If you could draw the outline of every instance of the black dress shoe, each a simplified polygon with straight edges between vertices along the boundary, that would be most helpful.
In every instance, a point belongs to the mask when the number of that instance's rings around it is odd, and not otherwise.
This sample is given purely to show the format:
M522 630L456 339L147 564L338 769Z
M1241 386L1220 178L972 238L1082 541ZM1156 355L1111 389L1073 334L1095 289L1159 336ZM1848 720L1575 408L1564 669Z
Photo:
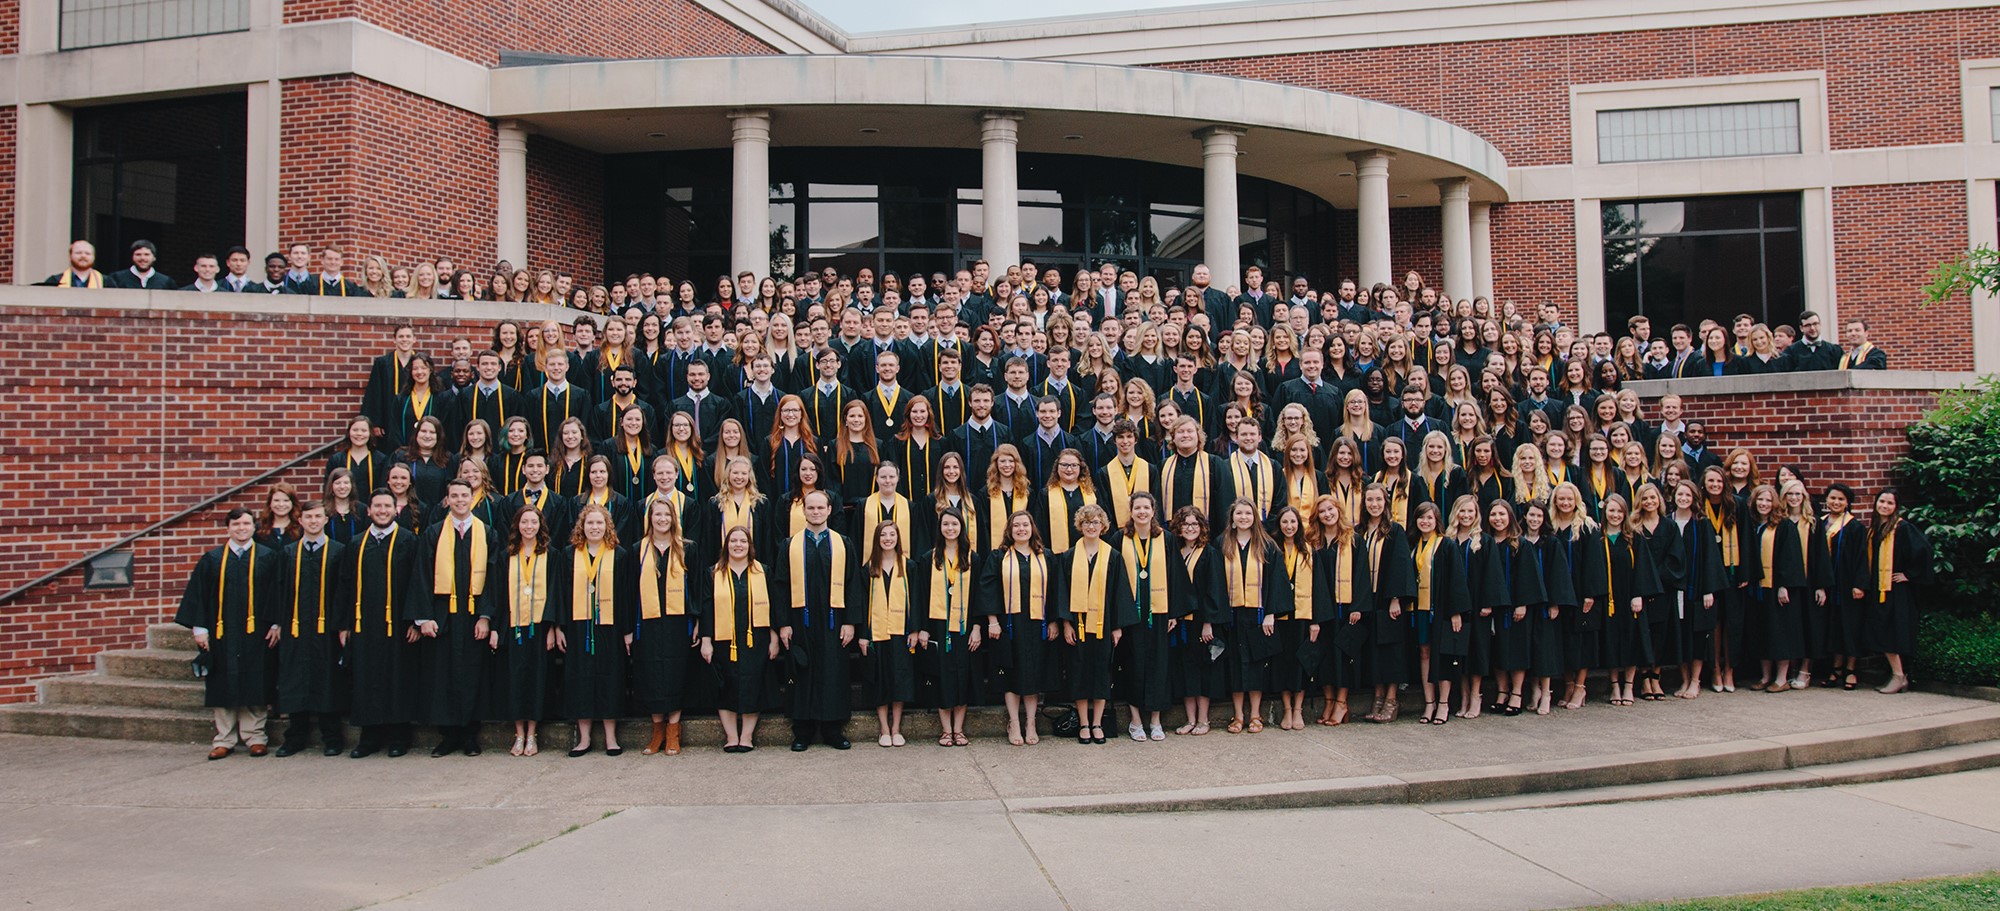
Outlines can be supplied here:
M274 751L276 756L281 757L287 757L301 752L306 748L301 744L295 744L287 742Z
M607 747L604 752L606 756L613 757L620 756L624 751L622 747Z
M724 752L730 754L736 754L746 751L741 745L726 745L723 749Z
M825 740L825 745L829 746L837 750L847 750L851 748L851 743L849 739L843 735L837 735Z
M463 749L463 755L470 757L482 755L483 749L476 740L468 740Z
M358 759L367 757L379 751L379 745L367 743L360 743L348 754L351 758Z
M458 745L453 741L447 740L441 742L430 751L430 755L434 758L446 756L458 751Z
M332 743L324 745L323 752L323 756L328 757L336 757L346 750L344 744Z
M388 747L385 752L386 757L395 758L403 756L407 754L409 750L409 745L398 745Z
M795 739L792 743L790 748L792 752L803 752L807 750L810 745L805 741Z
M568 751L568 756L572 758L576 758L584 756L591 752L592 748L591 745L584 745L572 749Z

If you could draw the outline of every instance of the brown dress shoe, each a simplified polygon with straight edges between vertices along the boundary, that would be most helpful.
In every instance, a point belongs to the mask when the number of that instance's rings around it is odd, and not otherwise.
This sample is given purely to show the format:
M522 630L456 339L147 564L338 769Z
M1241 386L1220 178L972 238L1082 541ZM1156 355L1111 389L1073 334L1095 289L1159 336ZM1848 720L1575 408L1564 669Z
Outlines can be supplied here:
M261 757L267 754L269 750L267 744L254 744L249 746L248 750L248 754L253 757Z
M667 755L677 755L681 752L682 744L682 724L678 722L668 722L666 728L664 751Z
M660 752L665 738L665 730L666 726L664 722L653 722L649 739L642 751L642 755L653 755Z
M232 754L233 750L231 747L221 746L217 746L210 751L207 757L210 761L218 760L226 757Z

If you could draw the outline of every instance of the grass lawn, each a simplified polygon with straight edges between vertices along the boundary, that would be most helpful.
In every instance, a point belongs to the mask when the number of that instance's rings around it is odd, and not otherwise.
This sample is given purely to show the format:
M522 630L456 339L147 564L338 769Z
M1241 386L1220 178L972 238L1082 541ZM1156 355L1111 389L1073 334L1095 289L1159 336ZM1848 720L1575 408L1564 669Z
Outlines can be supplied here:
M1967 877L1933 879L1849 887L1834 887L1754 895L1655 903L1604 906L1600 911L1774 911L1989 911L2000 908L2000 872Z

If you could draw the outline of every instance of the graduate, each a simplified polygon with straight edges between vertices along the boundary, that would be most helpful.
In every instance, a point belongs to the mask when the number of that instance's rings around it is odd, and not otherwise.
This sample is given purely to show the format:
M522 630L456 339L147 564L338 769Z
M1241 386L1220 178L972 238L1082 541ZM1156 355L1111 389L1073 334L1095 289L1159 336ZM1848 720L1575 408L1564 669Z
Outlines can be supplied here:
M856 636L861 654L864 699L875 707L879 730L878 745L885 748L900 747L907 743L900 730L905 706L915 699L916 680L914 654L922 614L911 609L911 562L905 548L904 525L894 518L878 521L867 537L870 545L865 567L868 609L859 619ZM883 463L877 475L894 472L894 463Z
M849 531L850 539L858 541L871 540L874 526L886 521L898 525L898 544L906 558L914 551L929 549L929 522L920 517L911 501L900 492L901 471L897 463L885 461L876 467L873 489L855 510L854 524Z
M874 466L881 461L867 408L862 401L852 401L844 408L842 429L837 430L829 449L833 456L826 466L831 474L825 483L840 494L844 510L836 513L832 521L844 528L852 527L856 507L874 485Z
M1351 523L1360 516L1363 490L1367 483L1363 468L1363 458L1358 444L1350 438L1343 436L1335 439L1330 447L1327 462L1327 492L1339 501L1342 515Z
M1562 706L1570 710L1582 709L1586 696L1585 682L1588 672L1599 661L1602 612L1581 610L1582 599L1586 592L1583 576L1589 537L1597 532L1597 523L1581 511L1581 495L1573 483L1565 482L1555 488L1549 497L1548 522L1551 535L1563 552L1563 562L1570 568L1573 592L1577 597L1580 609L1563 613L1562 636L1563 672L1569 680Z
M865 594L865 582L860 578L861 556L846 536L829 528L833 503L825 492L815 491L803 497L804 524L773 557L772 590L780 596L778 637L789 653L789 672L792 682L789 716L793 726L792 752L804 752L815 740L841 751L851 746L843 730L851 714L850 667L846 650L854 642L859 611L849 612L855 605L852 595Z
M484 423L489 433L493 428L504 426L510 418L527 415L528 410L517 387L502 382L500 355L492 351L482 351L475 356L476 379L474 384L454 396L451 402L451 413L447 422L451 443L461 441L473 423Z
M805 422L805 404L797 395L787 395L779 400L771 433L766 444L764 463L774 484L771 494L773 498L781 500L791 497L794 492L792 487L797 467L806 455L818 452L818 445L811 429Z
M405 369L409 377L407 392L396 399L385 423L378 425L378 448L389 451L408 445L413 438L417 425L428 417L442 422L452 411L452 399L454 395L447 378L438 373L429 355L418 353L410 355Z
M627 643L631 657L630 674L634 698L640 709L651 716L652 729L642 755L678 755L682 748L682 713L687 703L691 657L699 642L703 615L712 603L705 574L690 572L690 567L703 565L696 545L686 539L677 508L671 500L655 498L646 503L644 533L635 539L638 610Z
M395 420L401 403L414 392L411 367L415 354L416 337L414 328L408 325L398 325L392 331L392 350L374 358L364 390L360 414L371 419L370 445L374 445L377 438L388 436L383 442L384 449L392 448L400 442L400 438L389 434L390 429L403 426Z
M592 413L595 403L589 391L567 381L571 358L566 351L557 348L546 352L544 360L547 378L541 387L528 395L524 410L529 418L536 445L548 448L558 429L572 417L581 421Z
M612 520L612 530L614 534L629 527L632 502L612 488L610 481L613 471L609 457L600 454L591 456L584 464L585 487L568 503L569 515L574 519L579 519L586 508L594 505L606 509ZM479 491L475 487L475 499L479 498Z
M364 758L382 750L392 759L406 754L411 744L411 726L424 710L420 702L419 632L409 611L419 544L418 536L396 524L394 498L387 490L377 490L368 498L367 529L352 539L347 547L354 598L351 628L342 630L340 639L352 684L349 721L361 731L351 758Z
M1429 502L1437 505L1442 515L1448 518L1460 496L1473 492L1464 472L1454 460L1449 439L1443 431L1433 431L1422 438L1412 480L1412 498L1415 503ZM1495 480L1489 469L1489 481Z
M722 488L712 496L695 504L691 520L695 526L683 532L705 553L719 550L721 534L733 527L747 527L751 532L754 550L759 557L772 554L784 539L772 536L768 500L758 487L751 459L737 455L726 465Z
M1919 616L1918 597L1920 586L1935 582L1931 545L1921 530L1901 517L1897 490L1887 488L1877 493L1866 540L1867 552L1854 562L1849 594L1864 604L1864 645L1883 654L1890 667L1891 678L1877 692L1893 695L1907 690L1909 683L1903 659L1915 649Z
M413 472L408 464L398 462L390 466L385 486L395 498L397 510L396 522L412 532L422 533L427 526L432 508L416 496L414 490Z
M501 429L502 441L501 451L484 461L490 473L495 496L505 497L521 487L521 466L534 442L527 419L518 415L507 420ZM442 504L441 497L431 502Z
M1154 526L1159 526L1158 477L1154 465L1139 456L1140 432L1131 421L1121 418L1112 423L1113 456L1094 474L1093 488L1102 493L1101 500L1108 510L1113 521L1120 527L1129 526L1132 520L1131 503L1141 492L1153 497Z
M1795 689L1810 688L1812 660L1827 657L1830 620L1828 602L1839 587L1839 579L1832 567L1826 538L1820 531L1811 500L1802 481L1781 469L1779 489L1780 508L1798 537L1799 549L1805 558L1805 574L1813 591L1810 599L1803 604L1802 628L1804 655L1795 666L1796 672L1789 684Z
M1799 552L1796 535L1785 534L1786 520L1774 486L1758 483L1746 495L1747 540L1745 544L1745 571L1751 580L1749 629L1746 635L1745 656L1756 654L1761 674L1759 681L1749 687L1754 691L1767 691L1775 685L1772 677L1774 662L1788 672L1791 662L1803 656L1803 603L1795 603L1792 592L1806 585L1804 553Z
M1238 423L1233 433L1234 448L1227 457L1232 487L1239 498L1250 502L1257 512L1259 522L1271 528L1271 520L1276 510L1286 505L1289 487L1284 481L1284 472L1263 449L1263 429L1256 420L1246 418Z
M647 430L647 416L637 405L631 405L618 414L615 437L604 442L603 448L615 462L611 478L612 489L633 503L645 500L651 493L651 462L654 452Z
M1054 609L1062 621L1068 688L1079 715L1078 743L1105 744L1104 718L1113 687L1115 656L1125 630L1137 620L1124 577L1124 560L1103 537L1109 526L1109 514L1093 502L1080 508L1074 517L1078 537L1073 547L1052 559ZM1080 466L1082 456L1072 450L1065 454L1076 456Z
M1385 435L1378 450L1379 469L1373 477L1371 485L1384 488L1387 505L1387 518L1390 523L1406 531L1410 528L1411 508L1413 504L1413 474L1407 460L1408 453L1401 438Z
M754 751L754 736L760 716L768 701L766 693L768 672L779 654L780 638L774 631L774 589L763 565L754 560L750 531L740 527L730 529L722 537L722 552L710 573L715 605L705 613L699 650L703 660L715 668L722 685L717 708L725 739L724 752L733 754ZM823 495L812 497L816 503Z
M417 423L410 439L396 455L395 460L408 465L411 472L415 499L426 505L442 502L446 482L456 474L454 459L446 447L443 421L434 416L427 416Z
M1852 691L1858 686L1857 662L1863 651L1863 602L1853 597L1849 580L1853 576L1855 562L1863 558L1865 525L1850 512L1855 495L1848 485L1836 482L1828 485L1822 496L1825 515L1819 524L1829 570L1835 583L1829 591L1828 620L1828 649L1832 656L1832 666L1822 685L1839 685L1843 690Z
M1549 521L1548 504L1542 500L1521 505L1519 516L1520 536L1516 575L1520 586L1536 585L1542 589L1543 601L1528 612L1530 635L1529 674L1537 680L1533 702L1535 714L1546 716L1551 713L1553 701L1553 680L1565 673L1564 659L1565 614L1575 611L1578 600L1574 591L1572 570L1567 561L1568 548L1559 541Z
M1651 480L1635 481L1631 515L1627 518L1633 534L1648 545L1656 572L1660 578L1660 592L1648 601L1644 615L1649 651L1649 662L1641 667L1638 699L1658 702L1667 698L1660 681L1660 667L1679 664L1679 611L1672 609L1677 602L1676 592L1669 586L1668 579L1674 576L1674 568L1668 565L1677 559L1679 536L1665 518L1664 498L1658 485Z
M191 630L199 655L197 667L206 670L204 704L213 710L216 732L207 758L214 761L231 755L238 746L246 746L250 755L260 757L268 751L265 729L276 646L280 643L284 557L255 543L256 515L245 507L231 509L226 520L226 542L205 552L191 571L174 622Z
M1464 673L1464 662L1475 629L1472 619L1479 607L1472 582L1491 579L1491 570L1475 573L1473 564L1461 562L1459 546L1445 535L1443 512L1436 503L1425 501L1415 506L1412 518L1412 570L1416 583L1410 602L1410 621L1426 707L1420 722L1427 725L1446 725L1451 714L1451 683ZM1473 547L1488 552L1488 560L1507 560L1512 548L1511 527L1504 534L1480 541ZM1463 506L1476 510L1476 498L1460 497ZM1520 714L1518 688L1509 714ZM1477 694L1468 697L1476 705Z
M1614 706L1633 706L1636 665L1650 662L1650 647L1643 615L1646 599L1658 595L1660 588L1648 545L1637 539L1629 522L1629 508L1623 496L1613 493L1603 502L1604 522L1585 542L1583 552L1582 612L1587 615L1599 608L1602 616L1600 663L1611 671L1611 693L1608 703Z
M898 492L912 500L932 493L936 464L944 449L939 430L935 424L934 407L929 400L920 397L909 400L901 429L894 434L879 441L884 461L896 465L899 470Z
M992 453L985 478L983 498L974 511L983 519L975 525L974 549L983 554L1009 547L1008 524L1016 512L1032 515L1031 485L1020 459L1019 452L1011 443L1003 443Z
M289 612L277 618L281 628L277 660L277 698L273 707L289 719L277 756L285 757L307 750L317 725L325 756L334 757L346 751L343 716L349 699L347 672L339 644L339 635L350 621L346 614L351 604L347 588L353 581L346 569L346 543L333 540L326 535L327 515L324 503L307 503L298 511L298 538L283 545L281 570Z
M1280 692L1283 713L1278 725L1283 730L1304 730L1303 710L1307 685L1320 664L1320 624L1331 617L1330 585L1326 585L1306 520L1296 505L1288 504L1277 511L1273 520L1286 582L1292 594L1291 612L1277 623L1280 649L1271 666L1271 686ZM1295 439L1293 444L1304 444L1305 440Z
M1121 560L1133 622L1122 639L1117 665L1122 672L1118 688L1128 705L1129 717L1128 734L1134 741L1165 740L1161 716L1171 701L1169 641L1197 594L1186 590L1182 575L1171 571L1169 535L1159 522L1157 497L1149 491L1134 491L1126 502L1131 516L1118 534L1117 545Z
M1318 634L1321 641L1321 658L1313 676L1321 688L1323 703L1317 724L1330 727L1345 724L1349 718L1348 698L1351 688L1360 685L1366 650L1366 630L1360 623L1371 610L1368 554L1354 536L1354 528L1341 498L1328 493L1315 502L1311 536L1317 550L1315 563L1324 567L1330 611Z
M1100 500L1087 469L1087 464L1083 454L1074 449L1064 449L1056 455L1054 468L1045 485L1033 493L1030 507L1039 531L1048 545L1050 551L1058 553L1069 550L1078 537L1077 517L1085 506L1099 505Z
M352 474L357 492L370 492L383 485L389 465L387 457L372 450L375 423L366 416L357 416L348 420L345 445L329 455L324 474L330 477L334 471L343 469Z
M521 486L513 493L499 502L496 507L499 524L511 536L514 526L513 517L524 508L532 508L541 513L542 528L551 541L564 541L572 528L570 499L559 495L548 485L549 457L540 450L531 450L523 460Z
M1060 622L1049 602L1051 579L1049 560L1030 514L1023 509L1006 516L1001 547L987 555L979 591L987 597L987 637L991 642L996 675L1001 681L1008 718L1008 738L1011 745L1033 745L1040 742L1036 728L1040 698L1053 675L1048 660L1049 643L1059 634Z
M577 744L568 754L577 758L592 752L592 729L601 718L606 756L618 756L623 752L616 735L617 720L624 712L626 654L622 631L630 622L630 609L636 599L633 584L638 574L628 571L629 555L617 544L616 523L610 511L599 503L587 503L580 508L568 547L556 553L555 559L567 566L563 574L569 579L568 615L553 628L556 649L563 654L563 714L577 723Z
M1718 693L1735 691L1735 663L1742 649L1751 599L1751 567L1748 562L1751 532L1746 506L1728 492L1726 472L1718 465L1709 465L1701 470L1702 513L1715 531L1727 587L1718 600L1716 630L1712 639L1711 670L1712 690Z
M1171 684L1174 693L1182 699L1185 719L1175 734L1201 736L1210 732L1210 710L1213 700L1228 694L1227 667L1219 660L1225 645L1216 641L1216 627L1228 621L1229 606L1220 547L1211 543L1206 511L1189 503L1174 513L1171 527L1174 545L1172 566L1184 591L1192 593L1187 606L1189 612L1171 638L1169 651L1173 657Z
M1672 600L1666 607L1677 614L1678 646L1682 684L1674 695L1688 701L1700 696L1702 663L1711 650L1716 623L1716 601L1729 586L1713 528L1699 510L1700 492L1693 482L1683 479L1673 485L1673 507L1661 528L1675 537L1674 553L1662 565L1662 586Z
M256 532L253 539L262 546L275 551L281 550L290 543L299 539L302 533L299 518L300 506L296 488L288 483L280 481L273 484L267 494L264 507L256 514Z
M1404 634L1403 607L1416 587L1405 530L1390 520L1390 498L1388 488L1373 482L1363 492L1361 517L1355 533L1367 555L1370 568L1371 600L1376 610L1369 619L1368 641L1370 648L1367 663L1368 678L1375 688L1375 709L1363 718L1373 723L1392 723L1398 712L1397 688L1409 680L1403 654Z
M492 646L487 641L495 606L488 579L497 577L497 561L503 551L492 528L471 512L472 487L456 479L447 485L444 518L417 538L415 581L411 589L410 613L420 634L430 641L419 645L420 662L429 699L423 713L438 729L441 738L431 755L438 758L462 749L469 756L479 755L477 711Z
M551 651L555 649L555 628L568 601L567 565L550 557L551 530L542 509L530 503L510 513L507 547L502 559L506 567L500 596L494 599L497 619L490 620L487 645L493 652L487 690L487 720L513 723L515 734L510 756L532 756L538 753L538 726L545 713Z
M921 668L939 718L941 747L966 746L965 715L974 694L973 656L984 642L983 625L974 613L974 588L979 576L967 531L969 525L963 513L953 506L943 506L937 516L933 550L915 558L910 593L913 608L924 612L915 637Z
M1191 505L1201 512L1209 527L1218 527L1226 523L1225 510L1236 496L1227 466L1220 457L1206 451L1207 440L1196 418L1184 415L1169 425L1169 448L1162 460L1159 473L1163 512L1176 516L1181 507Z
M1230 733L1258 733L1263 730L1262 694L1269 684L1270 661L1277 655L1281 644L1276 634L1276 620L1293 609L1291 585L1285 574L1282 555L1276 543L1271 541L1252 501L1238 498L1228 509L1228 526L1219 541L1228 607L1225 654L1234 717L1226 730Z

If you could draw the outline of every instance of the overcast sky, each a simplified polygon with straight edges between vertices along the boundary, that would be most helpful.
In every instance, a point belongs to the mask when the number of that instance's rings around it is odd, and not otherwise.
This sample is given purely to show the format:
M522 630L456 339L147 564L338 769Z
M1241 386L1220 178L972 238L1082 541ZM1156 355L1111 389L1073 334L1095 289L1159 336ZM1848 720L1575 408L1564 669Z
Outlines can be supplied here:
M1008 21L1012 20L1188 6L1216 2L1212 0L1007 0L1001 3L990 0L803 0L809 7L850 33Z

